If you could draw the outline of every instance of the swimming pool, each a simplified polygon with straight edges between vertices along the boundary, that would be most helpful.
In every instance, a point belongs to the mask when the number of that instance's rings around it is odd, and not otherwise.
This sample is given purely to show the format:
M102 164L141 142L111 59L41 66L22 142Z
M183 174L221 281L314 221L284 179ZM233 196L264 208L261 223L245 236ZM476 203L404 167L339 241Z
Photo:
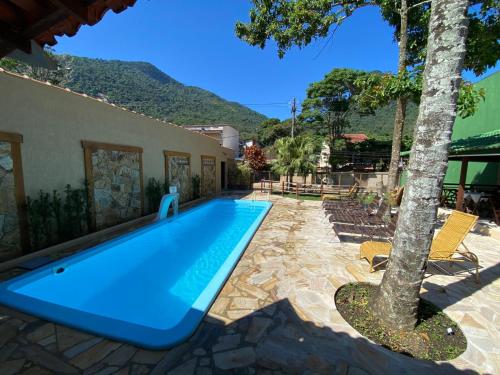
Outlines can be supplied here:
M216 199L170 219L162 220L135 231L0 284L0 302L30 314L100 335L152 349L168 348L188 338L198 326L262 221L271 207L271 202Z

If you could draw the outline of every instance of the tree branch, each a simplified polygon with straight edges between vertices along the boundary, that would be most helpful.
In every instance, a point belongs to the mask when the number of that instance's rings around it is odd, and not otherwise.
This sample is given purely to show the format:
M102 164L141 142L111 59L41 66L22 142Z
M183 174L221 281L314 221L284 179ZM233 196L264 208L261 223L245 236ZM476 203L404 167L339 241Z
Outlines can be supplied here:
M412 9L427 3L431 3L433 1L429 0L424 0L426 1L423 1L408 7L408 10Z

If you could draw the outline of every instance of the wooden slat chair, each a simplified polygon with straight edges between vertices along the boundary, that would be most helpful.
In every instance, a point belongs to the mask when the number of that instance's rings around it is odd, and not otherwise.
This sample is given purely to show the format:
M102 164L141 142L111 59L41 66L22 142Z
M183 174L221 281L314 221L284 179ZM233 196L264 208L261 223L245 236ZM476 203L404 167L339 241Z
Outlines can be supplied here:
M443 261L460 263L467 262L472 262L475 266L475 273L476 281L479 282L479 262L478 257L467 248L463 242L467 235L477 222L478 216L473 215L457 211L452 211L452 214L449 216L444 225L432 242L428 259L437 267L448 274L451 274L436 263ZM381 256L389 257L392 247L392 243L388 242L370 241L366 241L360 245L360 259L365 258L370 264L370 272L374 272L374 268L389 261L386 259L373 265L374 257ZM458 250L461 244L465 250Z
M323 206L327 205L328 201L349 200L355 198L355 197L359 190L359 185L356 181L349 189L347 192L337 191L339 192L323 194L322 198L323 202Z
M355 224L360 222L366 225L385 225L384 216L390 208L387 202L383 200L380 204L376 209L376 213L373 213L373 211L352 209L343 209L329 210L330 215L328 219L330 223L334 223Z

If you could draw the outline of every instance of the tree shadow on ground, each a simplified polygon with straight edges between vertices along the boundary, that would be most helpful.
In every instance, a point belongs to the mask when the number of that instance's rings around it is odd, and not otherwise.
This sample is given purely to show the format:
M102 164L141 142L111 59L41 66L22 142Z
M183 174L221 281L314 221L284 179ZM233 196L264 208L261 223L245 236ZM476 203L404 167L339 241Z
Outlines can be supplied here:
M442 309L444 309L468 297L489 285L500 278L500 263L495 264L497 265L482 269L479 273L480 283L476 282L475 274L470 274L465 277L444 286L428 281L424 281L422 287L428 291L421 294L421 297L430 300Z
M392 352L359 336L352 336L342 331L320 326L301 318L288 299L284 299L243 316L237 320L228 324L208 316L189 341L189 345L179 354L179 361L170 362L167 369L159 363L154 373L162 373L172 368L182 369L198 360L197 364L208 363L214 373L265 374L414 374L427 372L434 374L477 374L471 370L460 370L450 363L441 363L419 360ZM332 313L337 314L332 305Z

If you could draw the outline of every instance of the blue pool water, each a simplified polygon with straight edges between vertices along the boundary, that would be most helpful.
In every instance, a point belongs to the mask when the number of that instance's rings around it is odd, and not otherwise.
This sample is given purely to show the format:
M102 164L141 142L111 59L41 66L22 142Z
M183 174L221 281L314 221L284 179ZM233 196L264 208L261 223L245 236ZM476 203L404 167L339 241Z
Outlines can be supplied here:
M270 202L217 199L170 219L157 222L136 231L0 284L0 302L28 313L94 333L149 348L164 348L174 345L187 338L196 328L218 293L271 206Z

